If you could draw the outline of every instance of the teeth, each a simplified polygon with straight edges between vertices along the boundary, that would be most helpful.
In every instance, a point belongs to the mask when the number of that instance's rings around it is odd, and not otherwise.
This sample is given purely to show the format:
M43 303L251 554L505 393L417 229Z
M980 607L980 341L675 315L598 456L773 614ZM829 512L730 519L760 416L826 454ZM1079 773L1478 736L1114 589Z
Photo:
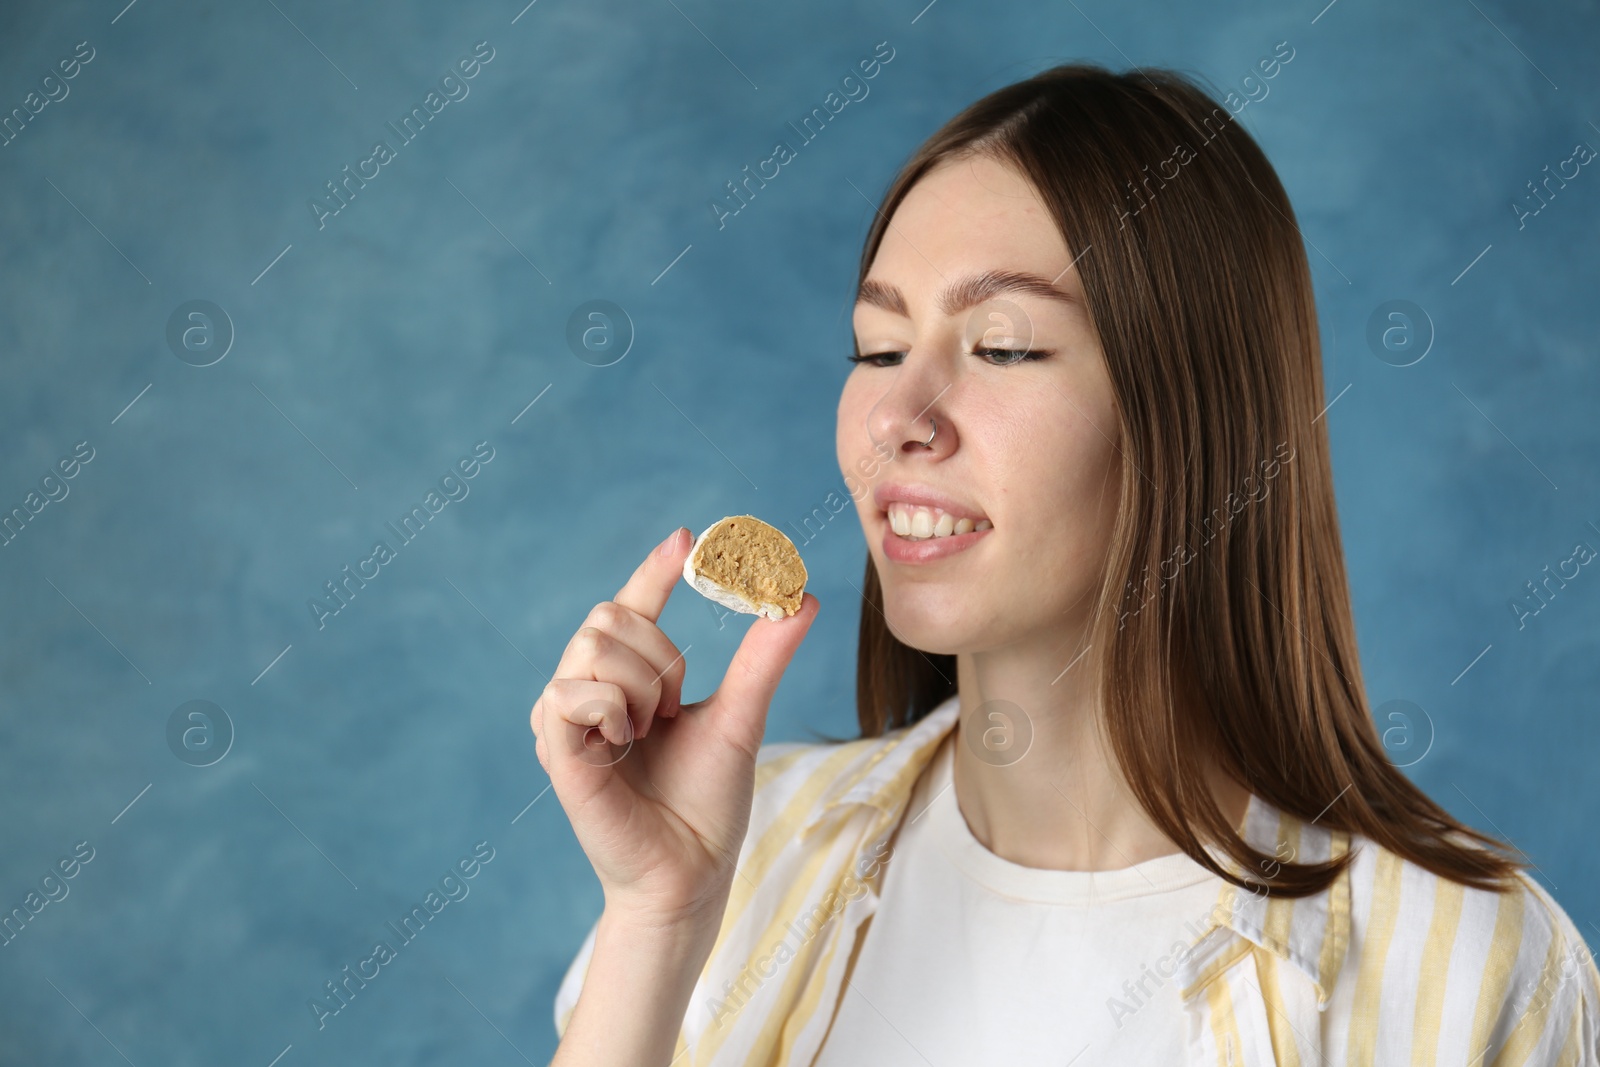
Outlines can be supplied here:
M961 534L993 528L989 519L956 518L942 509L913 505L902 502L893 502L888 509L888 520L892 530L898 536L917 540Z

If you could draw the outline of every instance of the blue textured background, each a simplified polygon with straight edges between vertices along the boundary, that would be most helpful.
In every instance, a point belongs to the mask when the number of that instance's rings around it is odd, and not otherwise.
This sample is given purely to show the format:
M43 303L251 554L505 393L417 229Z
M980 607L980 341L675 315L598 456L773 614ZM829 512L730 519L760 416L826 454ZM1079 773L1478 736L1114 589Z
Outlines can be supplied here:
M1460 817L1517 841L1591 940L1600 935L1600 865L1593 847L1600 678L1600 574L1588 566L1520 631L1509 601L1581 541L1600 548L1596 262L1600 177L1590 165L1520 230L1512 202L1581 140L1600 147L1593 5L1474 2L1183 5L1084 3L712 5L703 1L325 5L289 0L232 4L8 3L0 11L0 113L9 113L84 39L96 55L0 154L0 510L14 508L79 440L96 455L0 554L5 639L0 644L0 909L9 910L81 839L96 855L0 955L0 1063L185 1065L542 1063L554 1050L553 991L600 903L599 889L533 754L526 713L575 626L671 528L744 512L796 523L842 483L832 448L855 259L875 200L907 153L955 110L989 90L1069 58L1181 67L1229 91L1282 39L1297 53L1241 116L1280 171L1305 230L1322 318L1337 481L1366 675L1374 702L1409 699L1425 712L1395 744L1422 757L1409 771ZM777 696L768 739L850 732L862 536L848 511L803 548L823 610ZM496 857L374 982L319 1031L307 1003L480 840ZM883 40L896 51L869 88L720 231L708 203ZM495 459L320 631L306 604L482 440ZM480 40L495 57L323 230L307 205ZM714 687L744 628L680 587L662 624L688 655L690 700ZM1400 369L1377 358L1364 338L1373 309L1394 298L1425 307L1437 336L1425 360ZM626 358L603 368L576 359L565 338L573 309L594 298L621 304L637 332ZM224 707L237 734L227 756L201 769L176 759L165 734L173 709L198 698ZM167 346L168 317L194 298L220 304L238 334L224 360L195 368ZM737 407L776 396L779 433L742 436Z

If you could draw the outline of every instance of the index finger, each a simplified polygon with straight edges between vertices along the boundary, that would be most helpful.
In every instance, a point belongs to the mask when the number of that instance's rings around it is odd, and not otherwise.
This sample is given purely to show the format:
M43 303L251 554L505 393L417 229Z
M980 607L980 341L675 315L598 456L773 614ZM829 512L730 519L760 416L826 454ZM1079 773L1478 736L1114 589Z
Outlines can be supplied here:
M614 598L615 602L631 610L653 622L657 620L682 573L684 558L693 541L686 527L680 526L645 559Z

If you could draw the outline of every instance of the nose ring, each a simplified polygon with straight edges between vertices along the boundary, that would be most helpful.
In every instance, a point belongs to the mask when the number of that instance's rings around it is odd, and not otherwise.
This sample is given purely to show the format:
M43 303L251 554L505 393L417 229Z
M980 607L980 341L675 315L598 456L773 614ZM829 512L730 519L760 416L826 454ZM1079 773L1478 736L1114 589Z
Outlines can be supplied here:
M925 447L930 447L933 440L937 433L937 422L936 417L929 416L933 424L933 428L929 438L925 443Z

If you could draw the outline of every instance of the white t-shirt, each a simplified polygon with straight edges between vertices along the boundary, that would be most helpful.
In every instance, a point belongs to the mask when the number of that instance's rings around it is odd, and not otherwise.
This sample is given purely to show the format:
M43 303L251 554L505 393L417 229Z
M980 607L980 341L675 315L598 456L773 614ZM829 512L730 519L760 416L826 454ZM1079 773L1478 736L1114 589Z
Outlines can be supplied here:
M1210 916L1224 882L1181 852L1111 871L1062 871L1025 867L996 856L974 838L959 807L950 776L956 731L946 738L912 795L898 839L884 860L882 896L814 1067L969 1067L999 1063L1014 1067L1060 1067L1108 1063L1163 1064L1185 1062L1188 1024L1172 974Z

